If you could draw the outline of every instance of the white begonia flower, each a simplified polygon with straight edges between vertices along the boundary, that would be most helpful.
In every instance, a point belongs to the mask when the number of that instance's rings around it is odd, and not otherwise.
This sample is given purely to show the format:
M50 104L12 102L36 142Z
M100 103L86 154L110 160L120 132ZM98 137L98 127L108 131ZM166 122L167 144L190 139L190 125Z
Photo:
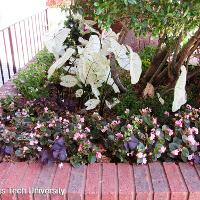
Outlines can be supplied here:
M187 98L186 89L185 90L186 83L187 71L185 66L183 64L181 67L181 73L176 83L174 91L174 99L172 107L172 112L175 112L183 105L187 102Z
M95 108L99 105L100 101L99 99L89 99L84 105L87 107L86 110L91 110Z
M66 46L63 45L64 40L65 41L69 34L71 30L68 28L61 28L59 27L45 34L44 39L44 44L48 50L49 52L53 53L57 61L59 58L59 56L64 54Z
M119 103L121 102L116 98L113 98L113 102L111 104L110 102L106 100L105 102L107 107L110 109L111 109Z
M131 82L132 84L136 84L139 80L142 72L142 62L138 54L132 51L131 47L127 46L129 50L130 54L130 70Z
M130 56L127 54L131 53L127 50L126 46L122 45L119 44L115 39L111 38L110 39L110 46L111 46L109 50L110 52L114 53L115 57L115 58L117 61L120 67L126 70L130 70Z
M80 98L83 94L83 89L78 89L75 94L77 98Z
M64 65L67 60L69 60L69 59L73 54L74 52L75 54L75 49L69 48L68 48L61 58L60 58L49 68L48 73L48 78L50 78L52 76L56 69L58 69Z
M73 87L78 83L78 82L77 78L71 75L66 75L61 77L61 81L60 85L64 86L65 87L70 87L68 88Z

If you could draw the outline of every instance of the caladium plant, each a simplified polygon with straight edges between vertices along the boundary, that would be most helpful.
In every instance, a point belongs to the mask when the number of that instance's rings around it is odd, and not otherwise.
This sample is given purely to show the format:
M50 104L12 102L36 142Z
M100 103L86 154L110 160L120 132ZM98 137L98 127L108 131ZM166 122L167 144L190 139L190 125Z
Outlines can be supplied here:
M57 59L55 63L51 66L48 72L48 79L52 76L56 70L62 67L66 72L66 74L62 74L60 78L60 85L69 88L76 86L80 88L75 92L76 97L80 97L85 93L84 88L90 86L92 93L85 104L86 110L90 110L95 108L99 105L107 105L110 109L120 101L115 99L113 104L106 100L103 104L101 103L102 99L105 101L105 98L103 98L100 89L104 84L111 86L115 93L121 93L111 74L111 61L110 59L111 55L114 55L117 62L120 67L125 70L130 71L131 83L135 84L138 82L142 72L142 63L140 58L138 54L134 52L129 46L125 45L121 45L118 41L118 37L119 35L112 31L112 29L107 30L103 30L102 33L94 29L91 25L95 24L95 22L88 22L79 17L80 29L81 36L78 40L78 44L74 47L74 46L67 47L66 50L64 44L61 48L60 44L63 42L65 35L67 39L70 35L70 31L66 31L69 29L64 28L58 31L58 34L63 32L61 40L58 41L56 36L53 40L53 44L60 43L56 45L60 47L53 50L57 50L56 54L60 56L60 50L65 49L65 50L61 57ZM52 38L48 39L50 40L46 39L46 44L52 43ZM49 44L45 46L52 52L52 47L51 49ZM88 39L84 37L86 33L90 35ZM66 67L66 62L68 64Z

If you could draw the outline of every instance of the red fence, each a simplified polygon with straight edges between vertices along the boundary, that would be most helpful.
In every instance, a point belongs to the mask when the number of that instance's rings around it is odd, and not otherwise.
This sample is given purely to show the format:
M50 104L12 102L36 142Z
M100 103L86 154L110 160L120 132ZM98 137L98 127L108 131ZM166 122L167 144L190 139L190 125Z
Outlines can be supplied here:
M17 73L19 69L24 67L36 54L39 51L43 48L43 37L45 32L47 31L48 27L47 9L43 10L33 16L32 16L25 19L15 23L1 30L0 31L0 85L4 84L8 80L16 73Z

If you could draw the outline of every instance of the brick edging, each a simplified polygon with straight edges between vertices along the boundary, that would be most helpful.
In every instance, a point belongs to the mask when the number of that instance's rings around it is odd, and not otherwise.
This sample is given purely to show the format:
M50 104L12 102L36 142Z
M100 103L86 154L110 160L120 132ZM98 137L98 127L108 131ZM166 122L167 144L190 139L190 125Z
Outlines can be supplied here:
M50 164L43 166L39 163L18 162L16 163L0 163L0 192L2 200L8 200L13 199L26 200L30 199L39 200L51 199L52 200L65 200L63 199L74 200L131 200L135 199L140 200L154 200L200 200L200 166L198 165L193 166L188 163L180 163L177 165L174 163L161 163L157 162L146 165L138 165L120 164L116 165L112 163L94 164L77 168L71 167L69 163L64 163L62 169L56 164ZM52 189L44 191L44 194L41 194L42 190L38 194L38 188L43 189ZM63 188L65 194L61 195ZM16 194L16 189L19 189Z

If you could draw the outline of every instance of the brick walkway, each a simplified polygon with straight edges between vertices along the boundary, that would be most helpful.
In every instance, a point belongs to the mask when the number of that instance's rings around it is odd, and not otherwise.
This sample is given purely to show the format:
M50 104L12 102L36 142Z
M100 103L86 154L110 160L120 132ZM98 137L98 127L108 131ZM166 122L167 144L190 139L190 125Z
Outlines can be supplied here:
M43 166L38 163L33 163L20 162L16 163L0 163L0 188L1 200L10 200L14 199L25 200L31 199L38 200L47 200L45 199L58 200L64 199L73 200L127 200L131 200L135 199L140 200L188 200L200 200L200 166L195 166L185 163L181 163L177 165L173 163L166 163L162 164L158 163L152 163L148 165L139 166L126 164L118 164L118 165L106 163L102 164L94 164L87 166L83 166L79 168L73 168L68 164L64 164L62 168L59 167L55 164L51 164Z

